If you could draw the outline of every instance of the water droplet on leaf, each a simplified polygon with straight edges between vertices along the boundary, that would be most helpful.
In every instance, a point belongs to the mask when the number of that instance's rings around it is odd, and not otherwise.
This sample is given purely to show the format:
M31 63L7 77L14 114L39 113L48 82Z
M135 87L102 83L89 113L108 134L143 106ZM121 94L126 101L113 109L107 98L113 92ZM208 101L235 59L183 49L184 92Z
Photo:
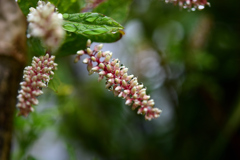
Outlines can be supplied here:
M63 15L62 13L63 19L68 19L69 18L69 14L64 13Z
M83 18L85 15L86 14L80 13L79 16L81 18Z
M77 29L75 25L71 24L64 24L63 27L64 29L70 32L75 32Z
M85 21L90 22L92 22L96 20L98 18L96 17L87 17L85 20Z
M87 34L95 35L102 34L107 32L109 31L105 28L97 28L95 29L87 30L82 33Z

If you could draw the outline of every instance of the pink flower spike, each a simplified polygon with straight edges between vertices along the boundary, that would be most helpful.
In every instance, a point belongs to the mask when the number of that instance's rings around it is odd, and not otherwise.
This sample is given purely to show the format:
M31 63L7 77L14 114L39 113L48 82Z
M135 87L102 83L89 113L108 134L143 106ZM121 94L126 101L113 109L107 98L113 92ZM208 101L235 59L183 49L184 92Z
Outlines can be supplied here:
M38 103L38 99L37 101L36 97L43 94L41 88L43 88L47 87L47 82L49 82L52 77L53 76L56 64L51 60L53 56L49 57L48 53L47 55L43 56L39 57L41 58L33 57L32 65L33 64L37 65L36 66L35 68L29 66L24 68L24 82L20 82L21 88L20 92L19 90L19 94L17 97L18 99L17 108L19 108L19 112L18 115L20 115L27 116L29 113L34 111L33 105L37 105ZM51 61L53 63L44 63L47 61ZM46 68L51 68L51 70L47 69L47 71Z
M96 46L94 51L91 51L94 54L87 54L85 53L90 53L90 50L91 49L87 49L83 52L88 56L88 58L84 59L84 63L88 64L93 62L96 64L90 71L94 71L98 73L99 75L99 80L103 79L104 76L106 79L106 86L105 86L107 89L112 91L114 95L122 98L126 99L125 105L132 105L132 109L139 108L137 113L145 115L145 119L148 120L159 117L161 110L157 108L153 108L154 104L154 100L147 100L151 97L147 95L146 94L146 89L143 85L138 83L138 79L132 75L128 75L128 68L125 68L127 67L121 65L119 60L114 58L111 62L112 52L107 51L103 52L100 50L102 46ZM87 44L88 48L90 46L88 40ZM79 54L76 55L79 56Z

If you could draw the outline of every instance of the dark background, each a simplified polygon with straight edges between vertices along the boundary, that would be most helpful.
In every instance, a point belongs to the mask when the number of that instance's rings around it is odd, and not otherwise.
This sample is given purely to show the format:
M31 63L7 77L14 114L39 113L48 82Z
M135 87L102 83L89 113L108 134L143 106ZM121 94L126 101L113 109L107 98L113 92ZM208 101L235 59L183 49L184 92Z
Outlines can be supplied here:
M57 61L59 65L58 76L62 83L56 96L51 90L43 90L46 94L40 98L40 105L36 107L37 111L25 119L17 117L15 121L15 146L13 150L13 157L24 157L30 159L46 159L48 153L49 157L60 154L62 159L107 159L116 160L120 159L143 160L155 159L168 160L211 160L240 159L240 82L240 17L240 2L235 0L210 0L211 7L207 7L203 10L192 12L158 0L134 0L130 6L129 13L126 20L121 22L125 27L126 34L119 42L105 45L104 50L112 50L114 58L118 58L130 69L129 73L134 75L147 86L148 92L155 101L157 107L163 110L160 118L150 121L145 121L143 116L139 115L128 106L124 106L124 100L118 98L104 88L104 82L97 82L97 75L88 76L84 65L73 64L74 57L58 57ZM56 151L51 150L55 146L64 146ZM47 141L58 144L53 146L44 143ZM51 136L47 136L46 132L55 133Z

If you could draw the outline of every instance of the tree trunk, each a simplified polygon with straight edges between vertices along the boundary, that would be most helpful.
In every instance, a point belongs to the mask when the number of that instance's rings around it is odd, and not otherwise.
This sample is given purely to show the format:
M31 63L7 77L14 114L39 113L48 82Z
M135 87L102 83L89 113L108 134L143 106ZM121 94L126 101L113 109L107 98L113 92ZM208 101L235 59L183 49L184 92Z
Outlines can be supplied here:
M13 119L15 115L15 109L17 92L22 75L26 59L26 40L25 36L26 30L26 20L24 16L19 8L17 3L13 0L0 0L0 160L9 160L10 158L11 143L13 127Z

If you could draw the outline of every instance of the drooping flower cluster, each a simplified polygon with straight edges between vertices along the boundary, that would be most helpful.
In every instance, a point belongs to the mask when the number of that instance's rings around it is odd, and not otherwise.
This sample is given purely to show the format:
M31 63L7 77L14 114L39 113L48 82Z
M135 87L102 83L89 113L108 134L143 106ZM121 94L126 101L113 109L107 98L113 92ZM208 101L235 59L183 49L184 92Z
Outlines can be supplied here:
M29 34L31 35L42 39L43 43L46 47L52 51L55 51L59 46L64 38L65 32L62 28L62 24L63 22L62 18L62 14L55 12L55 6L50 3L51 2L46 3L42 1L39 1L37 6L36 9L32 7L30 8L30 12L28 15L27 19L29 23Z
M44 55L46 56L42 56L38 58L37 57L33 57L32 65L30 66L25 67L24 72L24 76L23 74L24 81L20 83L21 87L21 90L19 91L17 108L18 107L20 111L18 115L21 115L26 116L35 109L31 106L39 104L38 103L37 96L43 94L42 88L48 87L47 86L47 84L54 74L54 72L53 71L57 69L57 65L58 64L54 63L55 56L49 56L49 54Z
M138 79L132 75L127 75L128 68L121 65L119 59L113 59L111 62L112 53L108 51L104 52L101 52L102 44L95 46L94 51L89 48L91 43L92 41L88 40L87 45L88 49L78 51L75 59L75 63L79 61L82 55L88 55L88 58L83 59L83 63L87 64L87 68L90 74L94 73L94 72L99 74L99 81L106 77L106 88L113 91L114 95L126 99L125 104L130 106L134 109L138 108L137 114L145 114L145 119L148 120L159 117L161 112L158 108L153 108L154 104L154 100L149 98L151 97L146 94L146 89L143 85L138 83ZM97 65L93 66L93 63Z
M187 9L187 8L193 10L191 11L195 11L196 9L200 10L204 9L206 5L209 6L210 6L210 3L206 1L208 0L165 0L166 3L170 3L168 2L172 3L177 4L182 8Z

